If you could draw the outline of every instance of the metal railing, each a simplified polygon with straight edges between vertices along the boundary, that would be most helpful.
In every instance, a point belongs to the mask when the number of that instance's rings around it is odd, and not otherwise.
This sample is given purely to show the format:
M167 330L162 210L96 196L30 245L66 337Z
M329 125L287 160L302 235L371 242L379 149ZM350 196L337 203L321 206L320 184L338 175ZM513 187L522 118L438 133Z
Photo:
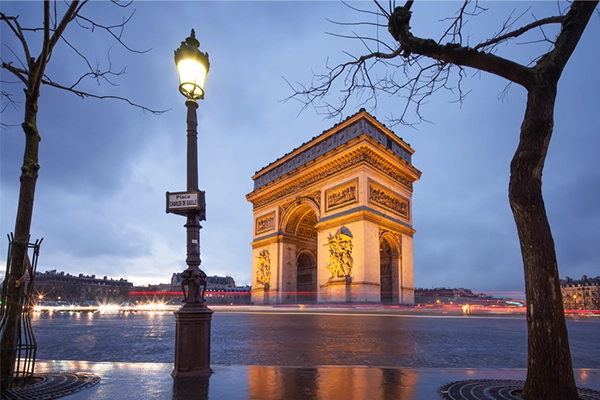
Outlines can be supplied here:
M2 302L0 306L0 330L2 337L2 343L7 342L12 343L12 347L2 349L3 354L5 351L15 354L15 360L7 377L1 379L9 381L1 386L11 388L33 383L33 377L37 348L37 344L31 323L31 315L34 305L33 294L34 282L40 246L43 239L38 240L34 243L27 243L26 260L26 270L21 282L24 286L24 290L17 294L12 290L7 290L10 279L12 260L12 250L15 243L12 232L8 237L9 242L5 276L2 289ZM19 308L16 320L11 318L9 310L10 306ZM13 335L12 340L5 340L4 335Z

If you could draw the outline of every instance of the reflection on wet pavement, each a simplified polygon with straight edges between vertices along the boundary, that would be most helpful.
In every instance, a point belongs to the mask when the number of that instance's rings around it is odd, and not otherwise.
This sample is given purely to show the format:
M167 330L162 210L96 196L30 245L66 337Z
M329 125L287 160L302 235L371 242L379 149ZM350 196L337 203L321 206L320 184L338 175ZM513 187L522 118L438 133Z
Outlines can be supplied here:
M211 338L211 364L293 366L310 367L322 365L427 368L525 368L527 344L526 323L524 317L476 317L468 316L446 317L425 317L401 315L285 313L235 313L216 311L213 316ZM96 314L62 313L34 315L32 322L38 343L38 359L83 360L99 362L173 362L175 321L172 312ZM569 334L574 368L600 368L600 341L595 339L600 328L600 319L568 320Z
M310 368L285 368L249 366L248 371L248 390L249 398L260 399L294 399L298 398L313 399L348 399L352 398L365 399L412 399L419 374L413 370L369 368L356 367L352 368L332 367Z
M318 400L341 399L348 400L383 399L420 400L437 399L436 389L450 382L475 379L500 379L523 380L526 374L525 369L480 370L475 369L387 368L326 366L305 368L298 367L248 366L233 366L213 365L213 373L210 377L196 378L174 378L170 375L173 369L173 363L95 363L76 361L39 361L36 368L37 373L73 371L92 373L101 376L101 382L92 388L64 398L68 400L162 399L183 400L223 399L232 400L241 399L280 400L311 399ZM578 386L600 391L600 369L576 369L575 375Z

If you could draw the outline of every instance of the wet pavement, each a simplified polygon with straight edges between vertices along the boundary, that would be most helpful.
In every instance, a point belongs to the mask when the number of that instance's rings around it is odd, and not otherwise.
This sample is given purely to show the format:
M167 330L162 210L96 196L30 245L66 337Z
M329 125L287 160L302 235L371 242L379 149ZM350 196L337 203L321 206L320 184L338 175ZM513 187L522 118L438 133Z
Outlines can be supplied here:
M347 400L384 399L418 400L439 399L436 389L450 382L478 379L500 379L525 380L525 369L481 369L385 368L337 366L309 367L238 366L212 365L214 373L208 378L172 378L170 374L173 368L172 363L95 363L75 361L38 362L36 369L40 373L45 372L78 371L92 373L101 376L100 384L63 398L67 400L163 399L181 400L226 399L234 400L241 399L343 399ZM575 374L578 386L600 391L600 369L576 369Z
M367 312L349 312L342 310L337 313L301 312L233 312L228 309L215 308L211 333L211 360L214 364L304 366L335 365L354 365L422 368L525 368L527 344L526 324L524 316L490 316L378 314ZM139 312L126 314L120 313L102 314L74 313L36 314L32 321L38 343L38 359L81 360L99 362L173 362L175 321L172 312L149 313ZM600 318L567 319L574 368L600 368L600 341L595 339L600 331Z
M212 323L211 360L214 373L205 380L172 378L174 346L174 317L171 312L118 314L76 314L63 313L35 315L32 321L38 342L38 360L36 373L76 371L92 373L101 377L100 383L66 399L244 399L404 399L408 400L437 399L436 389L452 381L476 379L503 379L524 380L526 373L526 327L524 316L498 316L426 315L414 313L337 310L333 313L327 310L254 311L215 307ZM600 342L596 340L600 327L600 319L568 319L570 341L578 386L600 391Z

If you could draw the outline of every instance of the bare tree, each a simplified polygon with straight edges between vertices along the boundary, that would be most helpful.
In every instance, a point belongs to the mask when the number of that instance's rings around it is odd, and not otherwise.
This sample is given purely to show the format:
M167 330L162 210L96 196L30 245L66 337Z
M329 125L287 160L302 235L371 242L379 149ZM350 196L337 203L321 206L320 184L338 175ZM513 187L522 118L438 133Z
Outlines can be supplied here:
M467 36L463 31L464 23L486 11L478 2L465 1L454 17L444 20L449 24L439 40L417 37L412 33L410 25L414 0L408 0L404 6L394 7L391 1L388 11L375 0L374 11L357 10L386 21L385 26L393 39L390 44L379 36L347 36L361 41L368 48L368 54L352 57L349 61L329 68L325 74L316 75L311 85L298 85L291 97L332 116L339 116L353 95L361 96L364 101L376 104L378 92L401 96L404 100L395 123L412 124L407 118L409 109L414 109L418 118L422 120L421 107L430 96L443 89L456 90L460 102L465 94L461 88L466 66L496 75L525 88L527 92L526 112L521 127L519 144L510 165L509 199L520 241L524 270L527 302L528 356L527 378L521 395L523 399L578 399L573 371L561 293L555 248L542 196L542 172L554 124L554 109L558 82L565 66L578 43L599 1L575 1L558 8L558 14L522 23L526 14L511 15L491 38L474 45L469 45ZM538 32L539 38L535 42L547 44L548 48L527 65L496 55L497 45L509 42L522 35ZM342 85L341 97L332 103L325 99L335 83ZM378 64L387 67L388 73L382 78L373 77L373 67Z
M120 45L130 51L140 53L146 52L129 48L122 38L124 28L133 15L133 11L118 24L104 25L81 12L89 0L55 1L44 0L43 5L43 26L28 27L21 24L18 15L6 15L0 11L0 21L5 24L17 39L19 48L9 48L12 59L1 59L1 67L17 78L18 86L24 86L24 119L21 125L26 139L20 179L20 189L11 258L10 275L5 283L7 304L5 304L1 342L1 377L2 389L6 389L12 375L15 361L15 333L19 327L19 317L22 311L22 304L19 300L24 295L24 285L15 284L26 275L27 244L29 240L36 184L40 167L38 160L39 143L41 139L37 124L38 102L41 86L45 85L70 92L82 98L116 99L156 115L165 112L153 110L122 97L96 94L80 89L84 81L91 79L101 83L115 84L113 79L124 74L125 70L113 70L111 64L105 69L100 68L86 56L84 51L73 45L65 35L68 27L72 26L87 30L104 32L109 35ZM57 82L46 74L46 69L51 60L54 50L59 44L68 48L82 59L88 70L70 83ZM2 111L10 105L17 107L21 105L14 99L15 95L6 89L7 81L2 81L4 87L0 94L3 101ZM127 9L131 1L126 2L111 0L111 4ZM40 49L37 56L32 53L33 49Z

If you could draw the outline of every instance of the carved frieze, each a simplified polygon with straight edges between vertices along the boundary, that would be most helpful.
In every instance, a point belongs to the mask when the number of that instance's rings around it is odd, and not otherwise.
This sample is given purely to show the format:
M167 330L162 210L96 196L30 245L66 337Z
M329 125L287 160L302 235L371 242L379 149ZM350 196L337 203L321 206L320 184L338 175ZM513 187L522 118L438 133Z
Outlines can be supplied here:
M369 192L368 203L375 204L399 215L406 219L409 219L410 212L409 211L409 201L402 196L384 187L374 183L373 181L369 181Z
M350 182L347 182L330 189L326 190L325 195L326 202L325 205L327 211L341 207L358 202L358 195L357 184L358 180L355 179Z
M350 153L338 159L334 160L321 168L310 173L266 195L253 200L253 208L257 208L274 200L301 190L306 187L337 173L364 162L410 189L412 190L414 179L408 174L403 172L401 167L384 161L385 160L366 147L361 147Z
M255 233L256 235L276 229L275 228L275 211L267 214L256 218L255 229Z

